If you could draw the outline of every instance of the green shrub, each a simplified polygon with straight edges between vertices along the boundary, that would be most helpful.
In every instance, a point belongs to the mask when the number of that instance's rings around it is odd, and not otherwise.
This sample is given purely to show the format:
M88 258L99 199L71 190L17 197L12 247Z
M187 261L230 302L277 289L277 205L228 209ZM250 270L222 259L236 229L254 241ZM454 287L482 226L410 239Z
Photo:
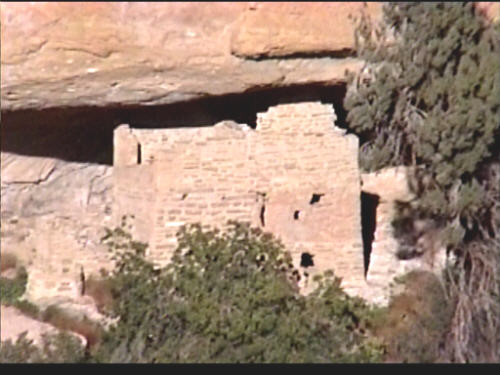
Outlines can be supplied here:
M0 363L80 363L85 361L85 349L79 339L65 332L61 332L57 334L46 334L42 335L42 341L41 346L36 346L33 341L26 337L26 331L18 337L14 343L9 339L2 343L0 349Z
M5 305L10 305L15 304L18 300L24 293L26 288L27 278L28 276L26 270L23 268L19 268L16 276L14 279L4 278L0 278L0 302Z
M448 224L449 234L447 241L453 246L461 242L468 228L479 227L487 234L493 231L498 185L497 165L499 160L500 138L500 33L489 27L478 17L472 4L456 3L392 3L384 7L384 23L375 28L365 19L360 23L357 34L358 54L367 62L363 72L356 76L351 75L345 102L349 126L366 140L360 150L360 163L365 170L374 170L391 165L406 165L415 167L410 177L412 190L418 195L418 210L421 216L445 219Z
M409 185L417 198L411 205L406 217L430 222L440 229L442 242L456 258L456 263L450 267L446 288L457 306L447 345L452 361L498 361L500 326L499 274L500 251L498 240L500 230L500 25L492 27L477 13L473 3L390 3L383 7L383 23L374 26L365 16L359 21L356 38L359 56L367 62L360 75L351 75L344 104L348 112L347 120L351 129L359 134L363 141L360 151L360 164L367 171L393 165L410 165Z
M196 224L183 229L178 236L179 245L168 267L158 269L144 259L144 246L134 242L121 230L111 232L105 241L118 251L117 267L112 279L115 296L114 316L119 318L118 323L105 333L93 358L99 362L361 362L380 360L380 347L368 335L372 311L358 299L350 298L339 288L339 280L330 273L318 279L319 288L307 297L298 293L290 256L272 236L242 224L232 223L224 234L216 230L204 230Z
M40 314L40 310L38 306L26 300L16 300L12 305L22 312L25 315L37 320L41 319Z

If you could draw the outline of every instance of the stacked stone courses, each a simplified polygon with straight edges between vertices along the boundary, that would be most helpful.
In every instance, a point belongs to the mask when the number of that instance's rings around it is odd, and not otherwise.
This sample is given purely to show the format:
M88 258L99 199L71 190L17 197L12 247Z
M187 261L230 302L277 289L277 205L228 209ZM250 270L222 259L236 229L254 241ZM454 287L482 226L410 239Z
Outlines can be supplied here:
M149 258L160 265L168 263L176 244L176 233L182 225L197 222L221 228L230 220L246 222L275 234L292 254L296 268L300 266L302 253L313 254L314 266L308 267L307 274L311 277L317 272L332 268L343 280L343 286L349 293L358 294L365 285L360 220L360 178L357 159L358 139L335 126L335 114L331 105L313 102L274 106L264 113L258 113L256 129L227 120L208 128L132 129L125 124L115 129L114 160L114 212L116 223L124 215L135 215L133 235L139 239L149 243ZM303 276L301 284L305 285L308 278Z
M426 269L439 274L446 262L446 252L442 251L430 269L419 259L401 260L396 257L397 244L391 223L395 214L396 201L411 201L404 168L384 170L361 175L358 168L358 139L335 126L335 114L331 106L318 103L298 103L271 107L267 112L258 114L256 129L229 121L201 128L132 129L126 125L116 127L114 137L114 164L109 185L112 193L103 200L96 200L78 210L8 219L2 218L2 253L13 250L29 273L26 298L42 305L64 300L82 300L87 280L113 268L113 263L107 248L100 241L106 229L120 224L123 215L134 215L132 233L134 238L149 243L147 257L160 266L168 263L177 244L176 234L182 225L196 222L223 229L229 219L246 222L278 237L292 254L294 265L302 271L300 285L305 293L314 286L311 280L316 273L331 269L342 278L342 286L349 294L360 296L373 303L387 304L392 278L414 269ZM379 201L372 213L364 212L365 219L374 220L372 245L367 258L362 245L361 214L361 189ZM303 262L303 255L312 255L312 262Z

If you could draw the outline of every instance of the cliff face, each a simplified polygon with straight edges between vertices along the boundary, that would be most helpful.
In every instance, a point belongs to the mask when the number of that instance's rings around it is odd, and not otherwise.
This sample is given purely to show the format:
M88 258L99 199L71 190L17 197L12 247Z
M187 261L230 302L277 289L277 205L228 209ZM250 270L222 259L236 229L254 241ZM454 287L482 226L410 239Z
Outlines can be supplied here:
M136 3L130 2L77 3L24 2L26 3L0 3L1 39L1 91L2 111L63 106L155 105L171 103L209 96L243 92L261 87L278 87L315 82L330 84L343 81L345 69L357 69L361 64L353 55L354 44L352 16L358 16L363 8L375 20L380 20L382 3L352 3L346 2L324 3L260 3L256 2L218 3ZM499 4L479 1L478 6L489 20L499 20Z
M1 43L2 111L11 110L65 106L102 106L131 104L148 105L166 104L213 95L243 92L260 87L279 87L293 84L317 82L328 83L343 81L345 70L358 68L359 61L351 57L354 45L352 24L348 14L358 14L364 3L127 3L44 3L1 3ZM366 5L368 12L376 17L380 15L381 4L370 4Z

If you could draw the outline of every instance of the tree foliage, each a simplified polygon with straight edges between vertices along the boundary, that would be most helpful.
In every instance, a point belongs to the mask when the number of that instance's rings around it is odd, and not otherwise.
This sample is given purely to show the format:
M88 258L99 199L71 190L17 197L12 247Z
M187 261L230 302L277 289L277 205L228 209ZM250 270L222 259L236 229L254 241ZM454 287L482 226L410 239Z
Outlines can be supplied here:
M23 332L13 343L10 339L2 343L0 349L0 363L83 363L85 360L85 349L78 338L66 332L60 332L56 334L48 334L46 333L42 335L41 345L35 345L33 340L27 338L27 332Z
M368 335L370 317L375 313L359 299L348 297L341 289L339 280L330 273L317 279L319 287L307 297L298 293L290 256L271 235L238 223L230 223L227 232L203 229L199 224L186 227L178 234L178 246L169 265L163 268L156 268L144 259L144 246L133 241L123 229L111 230L106 241L118 253L116 270L111 278L116 301L113 312L118 321L103 337L94 359L101 362L364 362L380 360L381 348Z
M499 245L500 219L500 26L491 27L478 13L472 3L391 3L383 6L384 21L374 26L365 15L359 20L356 37L359 56L367 62L360 74L351 76L345 102L349 126L365 140L360 152L360 162L363 168L371 171L387 166L410 165L409 183L417 198L411 207L413 219L425 219L442 223L443 243L458 259L448 278L448 292L455 296L456 306L453 326L450 333L449 348L452 361L497 361L500 348Z
M24 293L25 292L28 275L25 268L18 268L15 278L11 279L2 277L0 277L0 302L5 305L10 305L15 304Z

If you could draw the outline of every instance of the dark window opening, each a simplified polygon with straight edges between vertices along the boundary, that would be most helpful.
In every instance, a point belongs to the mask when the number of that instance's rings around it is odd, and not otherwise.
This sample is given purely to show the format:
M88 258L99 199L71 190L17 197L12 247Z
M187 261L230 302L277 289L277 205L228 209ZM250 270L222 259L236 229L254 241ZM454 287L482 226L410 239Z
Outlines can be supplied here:
M361 192L361 208L362 230L363 248L364 262L364 266L365 278L368 272L373 241L376 228L376 213L377 207L379 203L380 198L378 195Z
M265 208L266 210L265 204L262 204L260 212L260 219L262 227L266 226L265 225Z
M298 210L296 210L293 215L294 219L294 220L298 220L299 219L300 211Z
M415 248L410 246L400 245L400 247L397 251L396 253L396 257L400 260L409 260L418 257L422 255L422 252L420 252Z
M324 194L320 194L314 193L312 196L310 202L308 203L312 205L319 202L321 198Z
M300 266L306 268L314 265L313 257L315 256L307 252L305 252L301 254L301 261Z
M86 292L86 278L85 276L84 269L81 265L80 275L81 291L80 289L81 295L82 296L84 296Z
M137 145L137 164L141 164L142 160L142 154L141 145L139 142Z
M266 208L265 204L266 200L266 193L264 192L257 192L256 201L260 203L260 212L259 216L262 228L263 227L265 226L265 212Z

